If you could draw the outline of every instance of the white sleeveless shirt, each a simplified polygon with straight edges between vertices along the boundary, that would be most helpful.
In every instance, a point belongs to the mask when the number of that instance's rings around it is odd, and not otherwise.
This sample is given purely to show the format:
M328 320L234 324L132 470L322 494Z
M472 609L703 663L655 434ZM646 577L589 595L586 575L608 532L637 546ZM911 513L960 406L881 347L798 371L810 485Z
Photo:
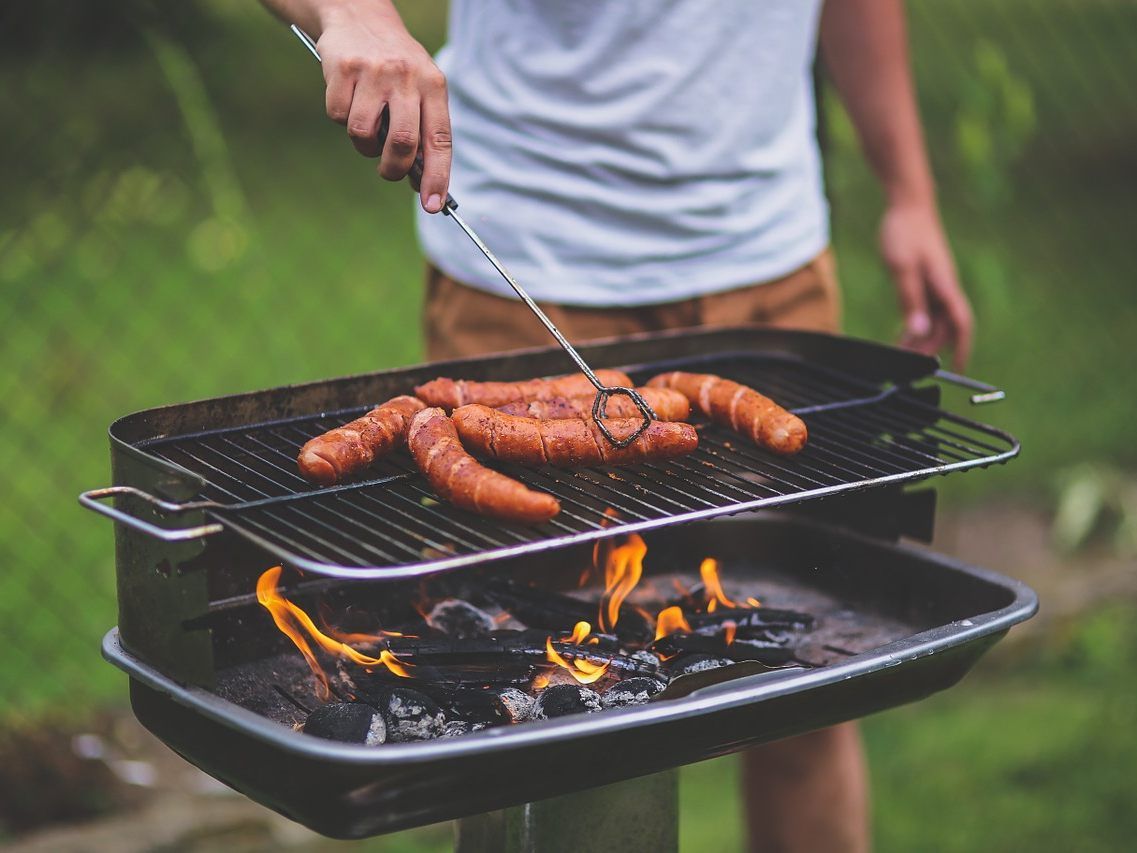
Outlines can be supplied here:
M828 245L828 217L816 138L812 70L822 0L450 0L449 41L437 58L448 79L454 143L452 191L465 217L537 300L588 306L622 306L673 301L778 278L807 263ZM428 259L453 279L504 296L513 293L453 222L419 211L419 236Z

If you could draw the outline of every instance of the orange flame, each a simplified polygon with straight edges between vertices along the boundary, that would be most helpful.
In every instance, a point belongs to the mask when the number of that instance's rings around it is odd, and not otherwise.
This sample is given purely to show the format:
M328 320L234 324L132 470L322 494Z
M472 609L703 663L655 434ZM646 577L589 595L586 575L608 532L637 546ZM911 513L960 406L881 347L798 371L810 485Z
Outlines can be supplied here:
M701 562L700 569L700 575L702 579L708 603L707 608L708 612L713 612L718 604L732 608L738 606L726 596L722 588L718 570L718 560L708 557Z
M679 606L671 606L661 610L657 618L656 624L655 641L674 633L681 631L690 633L691 628Z
M574 658L571 662L567 660L554 649L552 636L546 638L546 656L549 661L567 670L578 683L585 684L590 684L600 679L609 668L610 663L598 664L583 658ZM571 634L561 640L576 645L582 644L588 637L591 632L591 627L588 622L580 621L575 625ZM545 677L544 685L549 680ZM535 679L534 686L538 686Z
M278 628L291 639L301 652L319 682L318 693L323 700L330 696L328 679L304 636L296 627L295 622L307 632L308 636L326 651L343 656L362 666L369 667L384 666L397 676L411 678L410 665L402 662L387 649L382 650L378 658L363 654L342 641L337 640L320 630L306 612L279 593L278 584L282 571L282 566L275 566L265 571L258 579L256 589L258 602L268 610Z
M734 641L737 631L737 623L732 620L725 620L722 624L723 629L724 645L731 645Z
M612 549L606 561L605 570L605 593L600 602L598 621L602 631L611 631L618 623L620 607L625 599L638 583L643 573L643 560L647 552L647 545L641 537L632 533L625 543Z

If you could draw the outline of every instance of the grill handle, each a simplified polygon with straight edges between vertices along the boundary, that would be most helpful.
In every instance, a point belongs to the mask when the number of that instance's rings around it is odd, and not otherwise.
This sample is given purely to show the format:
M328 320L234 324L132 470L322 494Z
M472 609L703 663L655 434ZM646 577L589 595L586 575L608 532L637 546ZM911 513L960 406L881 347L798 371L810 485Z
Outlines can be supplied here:
M977 405L1004 400L1006 396L1004 391L987 383L954 373L945 369L940 369L935 372L936 379L970 390L980 392L970 395L970 401L973 405Z
M199 539L224 531L221 523L210 523L182 529L169 529L163 528L100 501L115 496L128 495L142 499L155 507L157 511L166 514L176 514L188 511L216 507L212 501L203 501L188 503L175 503L162 500L131 486L115 486L82 492L78 499L82 506L164 542L177 542Z

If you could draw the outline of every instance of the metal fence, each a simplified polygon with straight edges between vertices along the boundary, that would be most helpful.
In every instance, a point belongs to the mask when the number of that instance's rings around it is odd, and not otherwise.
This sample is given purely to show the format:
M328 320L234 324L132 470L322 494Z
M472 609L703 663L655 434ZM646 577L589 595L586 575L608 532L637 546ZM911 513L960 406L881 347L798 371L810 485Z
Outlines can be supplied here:
M106 426L117 416L153 405L404 364L418 359L421 262L414 244L409 193L381 183L322 114L322 79L279 24L243 3L146 4L124 2L85 7L48 3L5 14L4 29L20 46L0 60L0 159L7 173L0 194L0 469L5 472L0 513L0 643L0 721L77 712L124 698L124 683L98 656L99 637L115 622L113 549L110 525L78 510L76 493L109 482ZM914 61L945 213L981 325L975 372L1022 393L1046 376L1046 400L1010 409L1005 424L1028 439L1027 461L993 486L1037 490L1044 472L1073 452L1133 464L1127 408L1133 398L1133 301L1134 149L1137 144L1137 4L1118 0L921 0L911 3ZM873 249L881 198L863 164L848 120L827 92L828 169L851 332L888 338L896 332L894 298ZM406 3L413 28L433 47L443 38L442 3ZM1045 417L1077 411L1077 424Z

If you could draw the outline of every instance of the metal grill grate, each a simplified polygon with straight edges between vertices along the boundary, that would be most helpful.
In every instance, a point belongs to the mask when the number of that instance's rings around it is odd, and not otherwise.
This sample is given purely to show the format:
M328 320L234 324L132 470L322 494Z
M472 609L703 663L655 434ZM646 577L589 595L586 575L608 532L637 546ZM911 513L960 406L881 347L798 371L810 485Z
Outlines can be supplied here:
M765 452L730 431L711 424L699 423L700 447L683 459L620 468L532 469L503 465L500 470L561 500L563 512L545 525L530 527L485 519L438 501L405 452L381 461L369 471L367 480L316 490L296 473L296 455L303 442L366 411L368 407L142 442L139 448L202 476L208 483L202 497L216 503L207 513L252 539L281 560L316 574L361 578L399 578L689 520L710 517L1005 461L1017 453L1018 443L1003 432L942 411L909 388L876 385L815 364L767 354L741 354L646 366L629 371L639 383L663 370L685 368L722 375L758 388L806 419L811 439L802 453L789 459Z

